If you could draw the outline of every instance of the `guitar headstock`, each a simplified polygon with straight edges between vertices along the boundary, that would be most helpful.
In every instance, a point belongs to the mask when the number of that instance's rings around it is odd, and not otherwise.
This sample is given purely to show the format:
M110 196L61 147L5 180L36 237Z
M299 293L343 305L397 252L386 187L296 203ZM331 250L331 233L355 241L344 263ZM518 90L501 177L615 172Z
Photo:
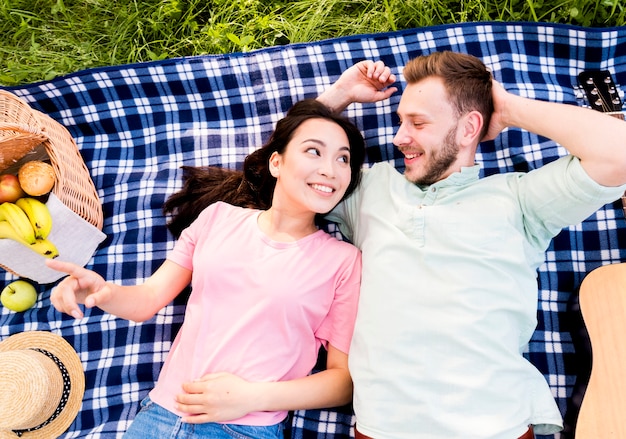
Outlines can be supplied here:
M611 73L607 70L591 70L580 72L578 76L579 87L583 91L586 102L591 108L605 113L617 114L621 115L623 103L616 85L613 80Z
M591 70L589 71L583 71L578 74L579 87L576 93L577 98L583 99L588 106L595 110L601 111L619 119L626 120L623 110L623 102L620 96L620 92L608 70ZM626 191L621 197L622 207L626 218Z

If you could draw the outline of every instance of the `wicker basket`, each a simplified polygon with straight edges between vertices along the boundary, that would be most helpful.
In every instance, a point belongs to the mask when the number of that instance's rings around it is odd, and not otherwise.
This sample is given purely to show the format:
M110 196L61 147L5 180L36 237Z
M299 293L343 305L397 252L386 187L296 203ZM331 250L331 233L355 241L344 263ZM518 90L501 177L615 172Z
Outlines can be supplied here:
M0 173L15 173L21 163L34 159L40 159L43 154L54 168L56 180L52 192L70 209L101 231L103 224L103 214L101 204L91 177L74 140L66 128L47 115L33 109L24 101L8 91L0 90Z

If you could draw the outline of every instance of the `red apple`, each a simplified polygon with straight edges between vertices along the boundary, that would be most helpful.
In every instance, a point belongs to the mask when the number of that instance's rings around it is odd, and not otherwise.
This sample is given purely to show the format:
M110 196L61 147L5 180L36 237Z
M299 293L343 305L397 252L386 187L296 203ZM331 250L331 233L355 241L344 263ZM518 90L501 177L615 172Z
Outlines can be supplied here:
M7 202L14 202L18 199L26 195L22 189L20 185L18 177L16 175L8 174L0 175L0 203Z

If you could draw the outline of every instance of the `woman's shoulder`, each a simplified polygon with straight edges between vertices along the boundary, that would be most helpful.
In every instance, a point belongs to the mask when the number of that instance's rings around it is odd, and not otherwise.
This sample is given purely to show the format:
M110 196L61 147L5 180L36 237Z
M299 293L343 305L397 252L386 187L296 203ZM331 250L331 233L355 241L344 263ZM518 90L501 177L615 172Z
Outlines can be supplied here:
M255 214L259 210L236 206L222 201L218 201L211 204L204 209L200 214L197 221L201 223L215 222L221 220L226 220L230 222L235 221L238 219L243 219Z
M327 247L336 256L341 255L346 258L352 259L356 257L360 257L360 250L354 245L348 241L342 238L337 237L334 233L330 233L327 231L320 231L319 235L324 242Z
M233 205L223 201L217 201L206 207L202 213L207 211L215 213L216 212L220 212L221 214L238 215L249 215L259 210Z

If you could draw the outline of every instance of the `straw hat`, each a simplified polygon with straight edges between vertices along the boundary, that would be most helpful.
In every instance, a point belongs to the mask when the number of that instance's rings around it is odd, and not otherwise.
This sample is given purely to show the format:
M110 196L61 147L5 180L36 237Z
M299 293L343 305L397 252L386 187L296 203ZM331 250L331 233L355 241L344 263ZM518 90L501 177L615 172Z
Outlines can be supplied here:
M0 438L27 438L50 439L58 437L67 430L78 414L84 393L85 379L81 361L72 346L62 337L52 333L43 331L27 331L10 336L0 343Z

